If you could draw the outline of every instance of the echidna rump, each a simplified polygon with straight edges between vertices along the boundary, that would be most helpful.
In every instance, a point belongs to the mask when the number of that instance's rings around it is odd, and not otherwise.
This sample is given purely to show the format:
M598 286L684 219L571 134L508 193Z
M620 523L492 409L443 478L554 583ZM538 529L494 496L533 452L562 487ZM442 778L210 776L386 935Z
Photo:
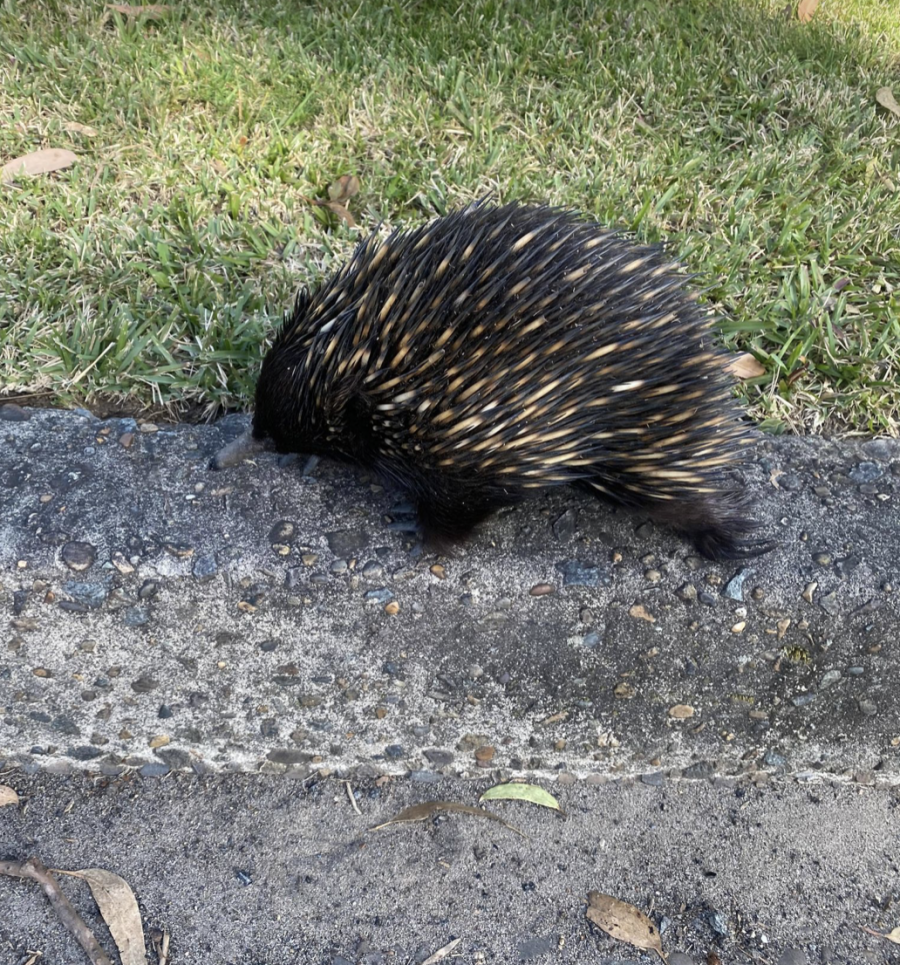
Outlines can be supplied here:
M415 502L424 536L437 546L463 538L490 513L551 485L575 484L611 502L642 511L690 536L700 552L714 560L754 556L772 545L749 537L758 525L747 516L747 499L730 473L752 436L732 402L726 355L714 345L710 319L685 286L685 276L657 249L638 246L570 212L549 207L479 203L415 229L363 240L348 263L313 291L303 290L264 361L257 386L252 438L271 441L279 451L328 455L370 468L405 491ZM246 449L239 439L213 461L217 468L234 462Z

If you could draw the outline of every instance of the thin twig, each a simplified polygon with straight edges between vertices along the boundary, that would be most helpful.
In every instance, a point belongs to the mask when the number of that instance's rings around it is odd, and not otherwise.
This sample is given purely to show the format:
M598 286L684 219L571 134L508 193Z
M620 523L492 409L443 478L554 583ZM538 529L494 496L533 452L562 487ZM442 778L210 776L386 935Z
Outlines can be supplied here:
M0 861L0 874L30 879L38 883L49 900L62 924L71 932L88 956L93 965L112 965L111 960L99 944L91 931L71 904L50 871L39 858L32 857L24 862Z
M348 797L353 808L356 813L362 817L361 812L357 804L352 787L349 781L344 781Z
M461 938L454 938L451 942L439 949L433 954L426 959L423 965L435 965L449 955L461 942Z
M168 932L157 928L153 928L150 933L150 937L158 958L158 965L167 965L169 953L169 936Z

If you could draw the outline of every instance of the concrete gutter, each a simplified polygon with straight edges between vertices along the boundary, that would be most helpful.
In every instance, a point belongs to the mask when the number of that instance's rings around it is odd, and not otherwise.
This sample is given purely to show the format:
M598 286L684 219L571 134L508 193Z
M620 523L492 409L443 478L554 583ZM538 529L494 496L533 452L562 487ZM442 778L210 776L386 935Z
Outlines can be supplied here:
M894 784L900 765L900 442L765 438L746 476L770 532L783 541L780 549L746 566L703 562L678 537L570 491L553 492L487 523L476 540L449 560L423 555L413 538L388 528L398 497L355 470L324 462L305 474L303 462L266 454L220 474L208 471L209 456L246 428L247 419L233 416L213 426L138 426L132 419L97 420L90 413L0 407L0 602L6 627L0 650L0 761L27 771L256 771L372 776L386 773L561 776L561 780L752 774L762 782L772 773Z

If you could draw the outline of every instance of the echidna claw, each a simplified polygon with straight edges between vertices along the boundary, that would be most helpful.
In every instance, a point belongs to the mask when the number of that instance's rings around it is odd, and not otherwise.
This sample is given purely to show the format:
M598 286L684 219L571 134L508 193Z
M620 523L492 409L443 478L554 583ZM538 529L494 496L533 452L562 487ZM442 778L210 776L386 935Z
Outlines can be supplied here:
M406 501L395 505L388 511L390 515L403 515L407 516L416 514L416 507L412 502Z
M420 530L419 523L414 519L409 520L400 520L389 523L386 527L390 531L402 533L419 534Z

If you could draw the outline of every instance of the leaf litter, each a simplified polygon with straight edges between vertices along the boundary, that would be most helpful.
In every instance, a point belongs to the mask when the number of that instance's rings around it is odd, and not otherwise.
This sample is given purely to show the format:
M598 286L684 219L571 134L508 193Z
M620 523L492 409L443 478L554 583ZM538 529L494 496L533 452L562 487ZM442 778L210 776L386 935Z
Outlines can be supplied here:
M592 890L588 895L588 905L586 917L612 938L641 949L656 952L664 964L668 962L662 949L659 931L647 915L634 906L611 896Z
M523 832L497 815L483 809L472 806L450 801L429 801L406 808L389 820L370 829L376 831L395 825L425 821L441 812L449 812L469 815L497 822L524 838L529 837Z
M117 946L122 965L147 965L142 924L139 909L132 889L124 879L110 871L96 868L73 871L47 868L39 858L32 857L24 861L0 861L0 875L29 879L39 884L61 922L79 943L93 965L112 965L112 961L91 930L72 905L55 876L60 874L82 879L88 884L100 912ZM168 943L166 935L166 954Z
M4 164L0 169L0 183L8 183L23 175L31 176L49 173L67 168L76 163L78 158L74 152L64 149L50 148L36 151L16 158Z
M479 797L479 801L498 800L516 800L525 801L557 811L561 814L565 814L558 802L549 792L536 785L520 782L508 782L491 787Z

